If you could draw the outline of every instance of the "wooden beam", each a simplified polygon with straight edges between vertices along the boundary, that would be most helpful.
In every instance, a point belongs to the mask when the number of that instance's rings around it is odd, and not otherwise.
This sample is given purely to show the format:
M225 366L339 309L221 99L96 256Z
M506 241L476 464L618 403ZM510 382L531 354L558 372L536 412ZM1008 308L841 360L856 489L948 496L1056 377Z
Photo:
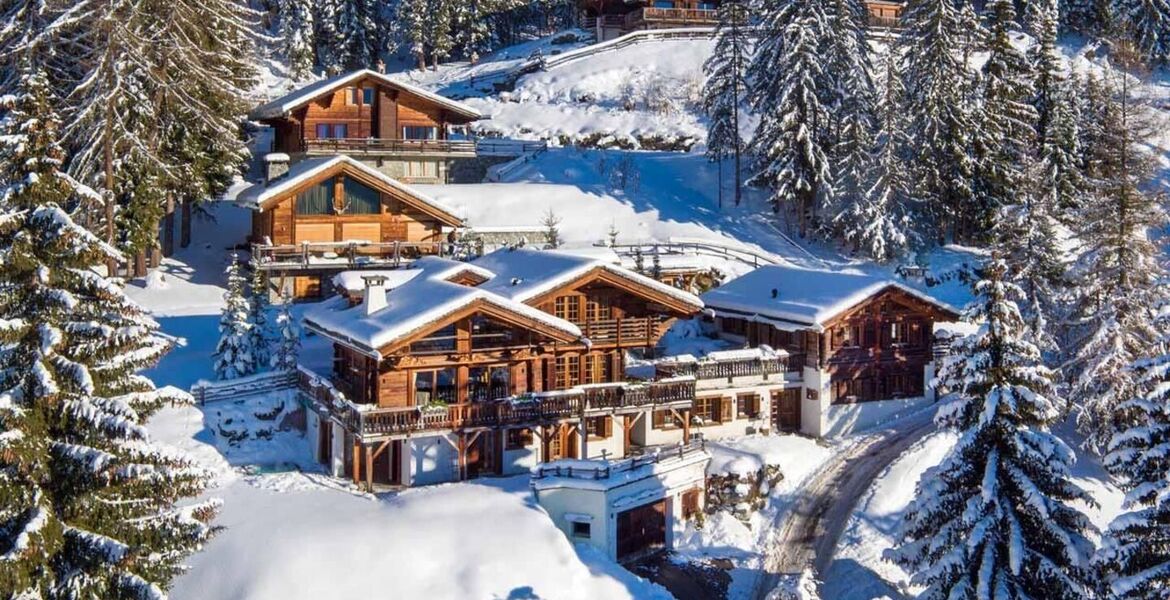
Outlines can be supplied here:
M367 491L373 492L373 462L374 458L372 453L364 445L363 447L366 464L366 471L365 475L366 479L366 485Z
M355 438L353 445L352 466L352 474L354 485L360 485L361 479L361 443Z
M388 446L392 440L391 439L387 439L380 444L373 454L373 459L376 460L380 455Z
M683 444L688 443L690 438L690 409L683 409Z

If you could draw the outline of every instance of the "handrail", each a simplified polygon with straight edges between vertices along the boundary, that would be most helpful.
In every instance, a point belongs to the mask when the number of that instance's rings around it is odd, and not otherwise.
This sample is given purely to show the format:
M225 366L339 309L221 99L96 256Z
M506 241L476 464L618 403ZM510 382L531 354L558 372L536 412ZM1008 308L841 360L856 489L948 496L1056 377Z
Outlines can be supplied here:
M253 255L262 269L315 266L336 267L342 264L350 268L375 265L397 267L421 257L430 255L443 256L462 255L469 252L474 253L476 248L464 244L434 241L428 242L379 242L350 240L338 242L303 242L299 244L252 244Z
M656 371L660 371L664 376L692 376L701 381L708 380L755 376L764 377L788 372L789 364L787 355L773 357L756 357L733 360L703 360L688 362L660 362L655 364Z
M754 267L769 265L784 264L783 260L777 257L767 255L744 248L739 248L712 241L700 240L671 240L665 242L651 241L616 244L611 247L622 258L633 258L639 250L646 265L650 264L655 254L664 255L695 254L730 259ZM598 246L608 245L599 242Z
M705 451L705 441L701 436L693 440L655 449L656 451L641 454L616 462L592 460L586 467L581 461L575 461L571 464L560 464L556 462L538 465L533 472L533 478L538 479L549 477L562 477L599 480L610 478L613 474L631 471L648 464L659 464L665 459L681 459L696 452Z
M201 380L191 387L190 392L198 405L203 405L209 402L237 399L254 395L287 389L296 388L297 380L296 373L292 371L281 370L260 373L242 378L219 381L209 381Z
M474 154L476 150L476 142L468 140L421 140L382 138L324 138L320 139L304 139L305 151L322 150L333 153L350 152L374 152L407 153L412 152L425 153L429 152L438 153L469 153Z

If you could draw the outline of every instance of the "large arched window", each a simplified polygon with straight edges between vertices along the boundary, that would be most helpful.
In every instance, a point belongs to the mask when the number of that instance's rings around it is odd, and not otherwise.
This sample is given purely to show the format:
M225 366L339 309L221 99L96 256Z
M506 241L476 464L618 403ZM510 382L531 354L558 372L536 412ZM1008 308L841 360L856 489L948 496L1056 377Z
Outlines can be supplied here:
M344 180L344 214L380 214L380 193L372 188L347 176Z
M327 215L333 213L334 191L334 182L331 178L301 192L297 196L296 207L298 215Z

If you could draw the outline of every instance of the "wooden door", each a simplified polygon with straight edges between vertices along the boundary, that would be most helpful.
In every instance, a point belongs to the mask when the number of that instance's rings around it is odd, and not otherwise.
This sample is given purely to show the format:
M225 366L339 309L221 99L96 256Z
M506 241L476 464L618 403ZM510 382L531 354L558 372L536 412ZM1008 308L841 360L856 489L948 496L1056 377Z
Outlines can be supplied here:
M372 481L377 484L381 484L385 485L395 483L393 469L392 465L398 462L391 459L394 457L394 443L390 442L386 446L381 448L381 452L376 455L373 461L372 468ZM369 452L373 452L377 450L380 444L370 447Z
M467 478L470 479L478 477L483 469L484 455L482 446L484 442L485 434L480 434L475 441L468 445L466 452L466 466Z
M799 431L801 426L800 401L801 388L796 388L773 392L771 398L772 428L777 431Z
M666 541L666 499L641 506L617 514L617 558L621 560L634 554L638 554L648 550L665 547Z
M331 465L332 459L332 422L326 419L318 419L318 445L319 443L318 454L320 463L327 466Z

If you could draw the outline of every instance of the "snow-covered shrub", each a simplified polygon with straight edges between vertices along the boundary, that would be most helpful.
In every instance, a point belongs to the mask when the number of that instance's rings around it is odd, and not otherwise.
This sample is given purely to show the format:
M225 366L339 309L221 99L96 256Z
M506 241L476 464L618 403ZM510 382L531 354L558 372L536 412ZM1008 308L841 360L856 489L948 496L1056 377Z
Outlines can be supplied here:
M763 508L771 489L784 479L778 465L762 464L743 458L730 461L721 473L708 474L706 482L707 497L706 512L710 515L724 510L742 521L747 522L753 513Z

